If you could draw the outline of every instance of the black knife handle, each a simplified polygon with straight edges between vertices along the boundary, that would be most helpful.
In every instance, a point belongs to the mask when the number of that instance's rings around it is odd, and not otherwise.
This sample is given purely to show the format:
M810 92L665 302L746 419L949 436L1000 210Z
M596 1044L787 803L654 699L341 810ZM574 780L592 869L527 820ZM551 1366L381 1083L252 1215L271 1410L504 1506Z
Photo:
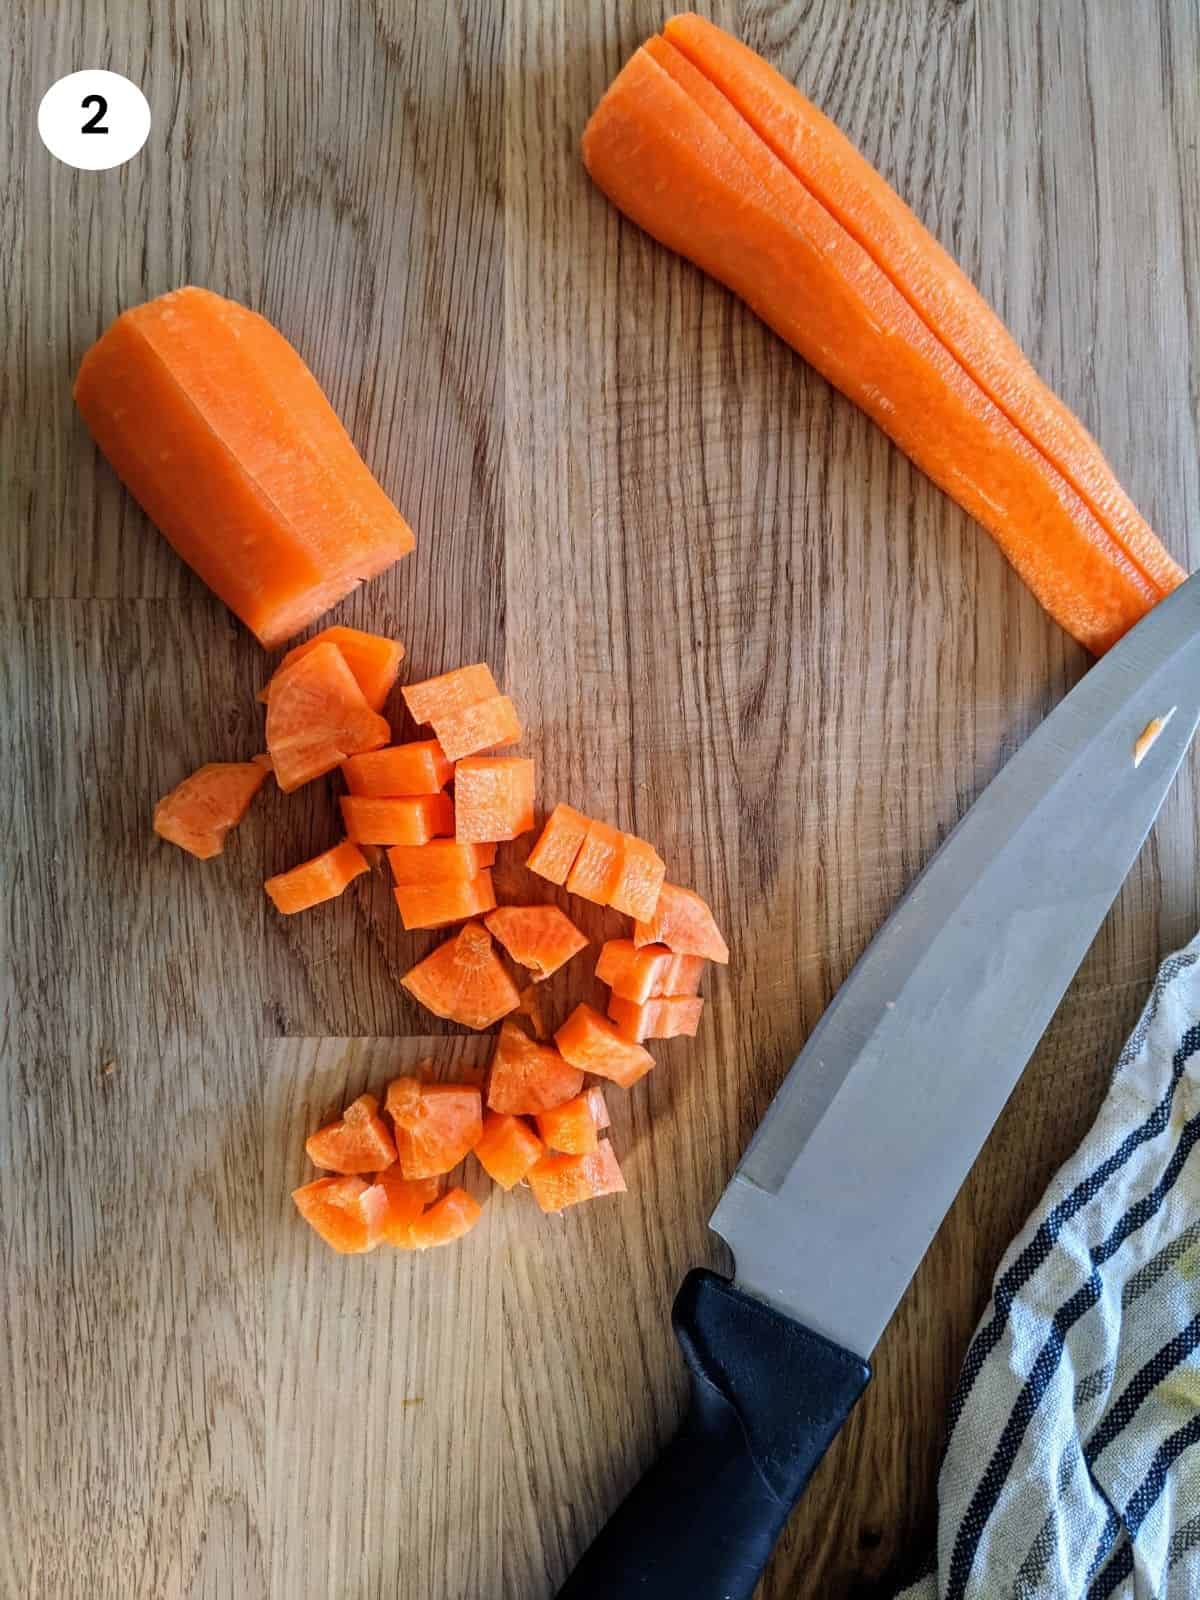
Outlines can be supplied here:
M691 1374L691 1402L680 1431L603 1528L559 1593L559 1600L625 1600L633 1596L686 1597L690 1600L750 1600L783 1526L812 1473L870 1379L867 1362L737 1289L731 1282L703 1269L686 1277L674 1304L672 1323Z

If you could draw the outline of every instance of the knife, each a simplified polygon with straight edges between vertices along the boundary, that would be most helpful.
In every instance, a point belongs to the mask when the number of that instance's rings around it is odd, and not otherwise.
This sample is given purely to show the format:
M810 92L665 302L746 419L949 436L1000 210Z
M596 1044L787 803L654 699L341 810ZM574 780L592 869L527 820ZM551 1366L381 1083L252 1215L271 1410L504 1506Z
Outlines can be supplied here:
M597 1536L560 1592L560 1600L627 1600L640 1596L749 1600L784 1524L815 1468L869 1381L871 1352L1099 928L1151 826L1200 720L1200 580L1198 573L1162 602L1092 669L1009 761L948 837L855 966L788 1073L709 1221L736 1259L732 1281L700 1268L688 1273L675 1302L672 1322L692 1379L689 1406L678 1434Z

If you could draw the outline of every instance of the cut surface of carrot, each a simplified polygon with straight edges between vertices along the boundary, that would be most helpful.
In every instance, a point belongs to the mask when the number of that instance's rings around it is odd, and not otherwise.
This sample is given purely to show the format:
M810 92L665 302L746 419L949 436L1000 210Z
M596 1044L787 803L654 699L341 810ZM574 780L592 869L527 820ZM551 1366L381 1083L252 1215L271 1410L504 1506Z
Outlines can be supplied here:
M345 1108L342 1118L312 1134L306 1142L306 1150L314 1165L339 1174L358 1175L384 1170L397 1160L392 1136L379 1114L379 1103L374 1096L365 1093Z
M565 913L555 906L540 905L536 906L501 906L485 917L485 924L515 962L533 972L536 982L547 978L586 946L589 942Z
M624 857L624 835L609 824L593 819L589 821L587 833L568 876L566 886L569 893L576 894L600 905L607 905L620 879Z
M536 1119L539 1135L547 1148L564 1153L585 1154L595 1150L598 1144L598 1131L589 1090L572 1099L538 1114Z
M279 788L289 792L331 770L349 756L388 744L390 729L386 719L371 710L338 647L322 642L281 670L270 682L265 736Z
M414 997L436 1015L477 1030L486 1029L517 1008L520 994L494 950L490 934L481 922L471 920L455 935L409 971L401 981Z
M422 846L428 844L435 836L454 834L454 805L447 794L386 798L358 795L341 796L340 806L348 837L361 844Z
M589 819L567 804L561 803L555 806L526 862L528 868L559 886L564 886L588 832Z
M265 880L264 889L278 910L285 914L293 914L339 896L353 879L369 870L368 863L356 845L350 841L344 841L331 849L294 868Z
M666 1039L681 1036L696 1036L704 1001L697 996L668 996L648 999L640 1004L613 994L609 998L608 1015L624 1036L639 1042L647 1038Z
M653 917L647 922L635 924L634 943L639 949L652 944L664 945L677 954L696 956L726 965L729 958L728 947L706 902L696 892L671 884L664 884Z
M475 1146L474 1154L490 1177L505 1189L510 1190L523 1180L532 1166L546 1152L543 1143L527 1122L520 1117L489 1111L484 1114L482 1136Z
M332 626L290 650L282 659L277 670L281 671L301 656L323 643L333 644L339 649L371 710L381 711L396 680L406 649L399 641L344 626ZM270 683L259 691L258 699L265 703L269 699Z
M402 694L413 720L420 725L431 725L468 707L498 696L499 690L491 671L485 664L480 663L454 670L403 688Z
M580 1155L554 1154L545 1156L530 1169L528 1180L541 1211L548 1213L556 1212L573 1205L610 1194L625 1192L627 1187L610 1142L604 1139L592 1153Z
M404 1076L389 1085L386 1104L394 1125L397 1155L403 1177L410 1180L441 1176L459 1164L477 1143L482 1131L482 1106L480 1090L475 1085L428 1083Z
M445 837L417 846L396 846L388 850L388 859L395 883L400 886L415 886L468 881L495 864L496 845L463 845Z
M495 695L487 699L434 718L432 724L439 743L449 759L455 761L485 751L497 749L518 742L522 735L522 728L511 700L507 696Z
M614 995L640 1004L652 998L667 995L680 996L697 994L706 960L701 957L676 954L665 945L649 944L639 949L631 939L607 941L603 946L596 968L596 977L611 988Z
M391 746L349 758L341 764L341 770L351 794L384 798L436 794L446 787L453 774L453 765L446 757L435 738Z
M637 920L648 920L653 915L665 875L665 862L645 840L626 833L622 837L621 867L618 877L610 892L607 903L614 909Z
M493 1111L515 1115L534 1115L577 1096L584 1087L583 1072L567 1063L557 1049L536 1043L512 1022L505 1022L501 1027L490 1066L487 1096L487 1104Z
M495 908L496 900L491 870L485 869L472 878L447 879L420 884L396 885L394 895L405 929L435 928L481 916Z
M555 1041L564 1059L582 1071L606 1078L623 1087L629 1087L650 1071L654 1064L653 1057L639 1044L626 1038L615 1025L587 1004L580 1004L555 1034Z
M598 1085L592 1085L586 1091L595 1125L600 1131L611 1126L611 1119L603 1092Z
M366 579L376 575L413 548L412 531L370 473L302 358L276 329L250 310L201 288L185 287L122 313L84 356L74 387L75 400L93 437L119 476L175 550L268 647L284 643Z
M301 1215L326 1243L340 1253L365 1253L381 1243L383 1220L388 1206L384 1189L376 1184L369 1185L360 1177L348 1176L318 1179L293 1191L292 1198Z
M528 758L474 756L458 762L455 768L455 836L460 843L504 842L515 838L534 826L534 761Z
M253 761L244 763L209 763L198 769L157 802L152 825L158 835L201 859L210 859L222 852L227 833L241 821L270 770L264 763Z
M426 1211L414 1225L412 1232L412 1247L421 1250L448 1244L460 1239L474 1227L482 1215L482 1209L470 1194L460 1187L451 1190Z
M426 1208L437 1199L439 1188L438 1178L407 1179L403 1177L398 1161L389 1168L377 1174L375 1181L384 1191L386 1204L381 1226L382 1240L397 1248L413 1249L412 1230Z

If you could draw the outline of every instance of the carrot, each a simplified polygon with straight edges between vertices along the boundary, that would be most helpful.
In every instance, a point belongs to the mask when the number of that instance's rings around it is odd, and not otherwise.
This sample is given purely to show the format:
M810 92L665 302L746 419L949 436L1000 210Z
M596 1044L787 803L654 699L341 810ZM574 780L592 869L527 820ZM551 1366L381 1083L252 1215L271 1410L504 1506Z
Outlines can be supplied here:
M401 981L414 997L436 1015L477 1030L486 1029L519 1006L519 993L495 953L490 935L481 922L470 921L454 936L408 972Z
M337 846L288 871L269 878L263 887L281 914L293 914L339 896L353 879L370 869L358 846L349 841L344 841Z
M624 834L602 821L590 820L586 835L567 880L567 890L600 905L607 905L622 875L624 859Z
M393 893L406 930L441 927L483 915L495 909L496 900L491 870L484 869L472 878L449 879L423 884L397 885Z
M402 688L402 694L413 720L420 725L431 725L464 709L499 695L499 690L491 671L485 664L479 663L452 671Z
M458 762L455 768L455 837L461 843L503 842L513 839L534 826L534 763L531 759L477 756Z
M436 739L391 746L348 758L340 767L351 794L376 797L414 796L439 793L453 777L453 765L446 757Z
M669 995L684 996L697 994L705 962L701 957L674 954L666 945L649 944L640 949L630 940L610 940L603 945L595 974L600 981L610 986L614 995L640 1004L652 998Z
M599 1141L596 1151L584 1155L561 1154L545 1156L530 1169L529 1182L540 1209L545 1213L556 1212L573 1205L609 1194L625 1192L627 1188L610 1141Z
M533 972L535 981L543 981L588 945L588 940L558 907L541 905L537 906L503 906L491 912L484 920L489 931L498 939L512 959Z
M428 844L434 836L452 834L455 826L454 807L448 795L440 794L390 798L350 795L340 797L340 806L348 837L361 844L422 846Z
M153 821L154 830L160 837L205 860L221 854L228 831L241 821L270 770L262 761L242 763L210 763L199 768L156 804Z
M414 1225L412 1232L412 1247L421 1250L452 1243L470 1231L481 1217L482 1211L477 1202L462 1188L454 1188L427 1210Z
M667 996L649 999L641 1004L612 994L608 1006L608 1015L625 1037L639 1042L647 1038L666 1039L682 1035L695 1036L704 1002L697 996Z
M437 1176L420 1179L404 1179L398 1161L389 1168L377 1174L375 1183L384 1190L386 1205L381 1226L382 1240L398 1248L413 1249L413 1228L427 1207L437 1200L439 1185Z
M607 903L615 910L636 919L647 920L653 915L665 876L665 864L654 849L642 839L627 833L622 836L621 868L616 882L609 895Z
M945 268L945 258L896 198L881 204L883 186L810 109L801 96L726 36L690 17L669 23L667 35L635 53L601 100L583 136L584 159L594 179L628 216L736 291L769 325L873 418L930 477L988 529L1041 602L1073 636L1095 651L1106 649L1184 576L1129 504L1095 445L1020 359L1002 328Z
M564 1153L586 1154L596 1150L598 1143L597 1126L589 1093L585 1091L572 1099L538 1114L536 1119L539 1135L547 1148Z
M611 1120L603 1092L597 1085L592 1085L586 1091L593 1119L598 1130L602 1130L611 1126Z
M529 869L560 886L565 884L588 832L589 819L568 805L561 803L555 806L529 856L526 863Z
M450 760L457 761L472 755L516 743L522 737L522 727L512 702L507 696L495 695L487 699L434 719L432 725L439 742Z
M338 1253L365 1253L380 1244L387 1201L383 1188L377 1184L368 1185L361 1177L348 1176L318 1179L293 1191L292 1198L302 1217Z
M555 1034L555 1041L564 1059L577 1069L609 1079L622 1087L629 1087L650 1071L654 1064L652 1056L641 1045L626 1038L616 1027L587 1004L580 1004Z
M74 388L75 401L103 454L176 551L267 646L272 648L297 633L361 583L413 549L412 531L369 472L304 361L263 317L205 290L189 286L127 311L115 321L83 357Z
M480 1089L468 1084L426 1084L412 1077L400 1077L389 1084L386 1103L395 1128L395 1142L402 1175L407 1181L439 1176L457 1166L476 1145L482 1133L482 1107Z
M436 839L424 845L414 846L398 845L388 850L388 860L397 886L421 886L468 881L495 864L496 845L461 845L450 839Z
M502 1024L490 1066L487 1100L490 1109L504 1114L533 1115L571 1099L581 1092L584 1081L583 1072L567 1063L557 1049L536 1043L511 1021Z
M490 1177L505 1189L510 1190L523 1180L532 1166L545 1152L545 1147L528 1123L520 1117L488 1111L484 1116L482 1136L475 1146L474 1154Z
M380 713L395 682L405 655L405 646L398 641L345 626L332 626L292 649L284 656L276 670L281 671L320 644L329 642L338 648L371 709ZM265 703L269 700L270 682L259 691L258 699Z
M314 1165L341 1174L360 1174L381 1171L396 1161L396 1150L390 1133L378 1114L379 1104L375 1097L365 1093L347 1107L341 1119L315 1132L306 1140L306 1150Z
M287 793L333 769L348 756L386 745L391 737L388 722L368 706L360 688L335 644L321 643L278 672L270 684L266 721L266 740L277 782Z
M677 954L701 957L726 965L729 958L728 948L705 901L692 891L672 884L663 884L654 916L648 921L635 923L634 943L639 949L652 944L664 945Z

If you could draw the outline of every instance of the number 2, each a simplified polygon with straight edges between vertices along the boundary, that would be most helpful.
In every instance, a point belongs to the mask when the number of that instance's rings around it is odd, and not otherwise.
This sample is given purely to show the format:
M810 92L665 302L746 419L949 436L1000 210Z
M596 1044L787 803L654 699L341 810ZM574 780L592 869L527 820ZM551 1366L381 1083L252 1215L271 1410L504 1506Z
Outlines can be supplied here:
M81 108L85 110L92 106L96 108L91 117L82 127L81 133L93 133L106 134L110 131L108 127L100 125L108 109L107 102L103 96L94 93L87 96L81 101Z

